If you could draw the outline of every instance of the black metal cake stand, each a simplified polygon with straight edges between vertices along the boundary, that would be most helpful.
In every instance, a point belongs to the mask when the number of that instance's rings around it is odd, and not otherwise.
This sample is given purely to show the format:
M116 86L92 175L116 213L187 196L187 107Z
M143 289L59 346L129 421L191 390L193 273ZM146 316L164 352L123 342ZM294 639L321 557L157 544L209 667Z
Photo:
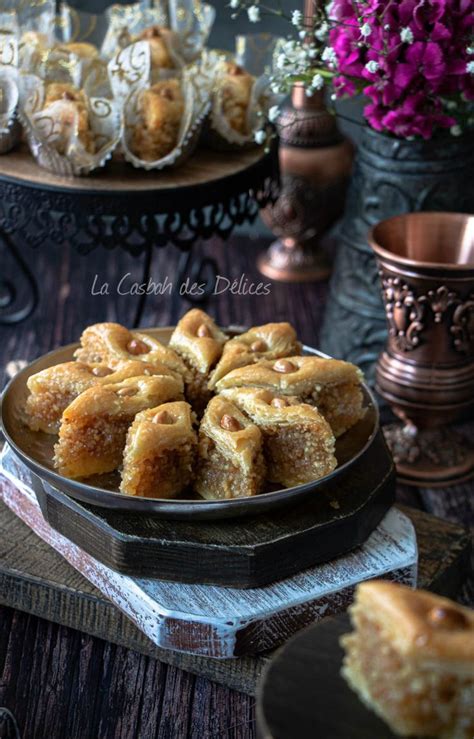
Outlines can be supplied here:
M67 178L57 176L39 167L28 151L20 149L0 157L0 238L4 251L9 253L15 266L13 274L7 274L3 267L0 271L0 324L14 324L27 318L37 306L39 295L38 284L25 256L25 244L34 249L51 243L74 247L83 256L100 247L110 250L120 248L134 256L143 258L143 283L147 283L150 276L153 248L173 244L182 250L179 272L207 285L199 300L206 300L212 291L216 274L216 264L211 258L193 257L192 248L196 242L217 236L226 241L237 225L254 221L260 209L277 199L279 180L277 148L275 144L269 152L259 148L241 152L215 152L200 149L181 168L159 172L140 171L123 161L110 161L106 167L85 177ZM21 274L26 281L29 291L22 301L15 283ZM134 322L138 327L147 297L145 292L140 298ZM6 263L0 250L0 263Z

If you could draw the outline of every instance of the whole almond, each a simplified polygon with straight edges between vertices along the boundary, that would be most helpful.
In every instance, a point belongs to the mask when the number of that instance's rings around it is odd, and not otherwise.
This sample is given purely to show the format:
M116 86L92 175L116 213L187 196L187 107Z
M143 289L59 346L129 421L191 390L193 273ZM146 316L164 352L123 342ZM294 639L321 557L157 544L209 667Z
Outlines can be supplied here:
M250 346L251 351L254 352L263 352L267 350L267 345L261 340L255 340Z
M147 353L151 350L147 345L147 344L139 339L134 338L128 343L127 348L128 352L133 355L139 355Z
M174 423L174 419L171 416L166 410L159 411L153 418L151 422L158 424L165 424L169 425Z
M271 401L271 405L276 408L283 408L288 406L289 404L287 400L278 396Z
M197 336L201 338L209 337L211 336L211 332L209 328L206 324L203 323L198 327L197 332Z
M235 432L240 430L243 428L240 422L235 417L228 414L224 414L221 419L220 424L223 429L228 431Z
M468 628L468 621L465 615L460 611L454 608L444 607L434 607L429 611L428 618L429 622L436 627L451 630Z
M138 389L134 387L122 387L124 388L120 388L117 392L117 395L121 397L129 397L136 395L138 391Z
M291 373L297 370L297 367L293 363L288 360L284 359L278 359L273 366L274 370L280 373Z

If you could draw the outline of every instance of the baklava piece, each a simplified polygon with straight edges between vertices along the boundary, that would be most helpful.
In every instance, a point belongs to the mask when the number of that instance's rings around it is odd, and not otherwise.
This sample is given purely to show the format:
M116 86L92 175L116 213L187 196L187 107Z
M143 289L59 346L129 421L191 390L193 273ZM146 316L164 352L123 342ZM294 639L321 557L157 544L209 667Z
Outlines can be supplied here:
M184 315L177 325L171 337L169 345L182 357L189 370L189 377L186 383L185 394L196 413L201 416L212 394L208 387L209 374L221 356L223 347L228 337L217 326L211 317L199 309L192 309Z
M263 434L264 453L268 480L289 487L316 480L332 472L338 464L335 455L335 438L328 423L315 407L302 403L296 398L281 396L266 390L251 388L238 389L223 391L223 395L241 409L258 427Z
M247 117L253 86L256 79L244 69L238 65L232 62L226 62L224 66L224 72L220 81L220 93L222 108L222 113L231 128L243 135L248 135Z
M157 407L140 412L136 417L128 431L123 463L121 492L136 496L162 498L174 498L191 483L197 450L197 437L193 427L193 413L189 404L182 401L163 404Z
M53 144L60 154L64 154L72 132L72 127L76 121L77 134L86 151L91 154L95 153L94 135L90 125L89 108L88 98L85 92L68 83L53 82L47 85L43 108L44 112L55 103L61 102L60 108L54 108L54 115L61 129L60 134Z
M143 160L154 161L161 159L169 154L177 145L185 103L180 81L176 79L160 80L148 89L140 93L138 102L139 116L139 121L133 130L131 141L131 149L136 156Z
M237 335L225 344L221 358L211 376L208 388L213 389L218 381L229 372L237 368L253 364L263 359L275 359L301 353L301 345L297 339L296 333L292 326L286 322L270 323L250 329L244 333Z
M135 41L145 41L149 44L151 65L152 69L171 69L175 67L175 63L169 51L169 47L173 42L175 36L174 32L158 25L154 25L144 29L141 33L136 36Z
M221 397L215 397L210 401L201 423L199 432L197 472L194 485L195 489L204 499L226 499L256 495L262 490L265 477L265 467L263 453L262 435L259 429L231 402Z
M123 360L118 363L113 369L106 364L86 364L82 362L68 362L53 366L39 372L29 378L27 384L30 394L27 399L26 406L26 423L33 430L54 434L58 433L62 413L71 402L84 391L95 385L116 384L127 378L143 375L168 374L167 368L163 365L158 367L149 363ZM178 374L173 376L180 382Z
M440 737L444 739L471 739L474 735L474 612L447 599L424 591L414 591L404 586L382 581L372 581L360 585L357 590L355 602L350 611L354 632L343 637L341 643L346 652L342 674L364 703L388 723L393 732L401 736Z
M217 392L230 388L255 387L269 390L281 395L297 396L302 402L316 406L329 423L336 438L354 425L364 414L361 384L363 377L362 373L355 365L341 360L320 358L313 356L293 356L274 360L265 360L252 365L231 371L216 383Z
M137 413L167 401L182 399L180 382L171 376L158 375L153 377L141 376L124 380L116 384L94 386L83 392L67 407L62 416L58 442L55 447L54 463L60 474L72 478L81 478L113 471L121 465L127 432Z
M181 376L186 373L186 366L177 354L171 349L152 337L140 332L132 332L121 325L116 323L105 322L92 325L85 329L81 337L81 346L75 353L76 359L86 363L106 363L112 367L124 360L137 360L153 364L159 368L164 365L170 373L175 373Z

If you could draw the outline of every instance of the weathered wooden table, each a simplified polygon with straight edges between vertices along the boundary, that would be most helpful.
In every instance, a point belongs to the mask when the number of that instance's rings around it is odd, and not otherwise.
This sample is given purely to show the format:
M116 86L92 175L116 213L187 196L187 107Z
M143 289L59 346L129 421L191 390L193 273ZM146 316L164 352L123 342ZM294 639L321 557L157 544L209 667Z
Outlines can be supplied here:
M17 568L18 576L1 578L2 601L18 607L0 607L0 703L16 714L24 739L138 739L196 737L254 737L254 697L218 683L223 682L242 691L252 691L257 672L256 661L240 666L207 662L198 666L182 656L158 653L105 600L98 611L92 607L98 593L52 552L48 554L37 537L5 510L0 513L0 557L7 566ZM0 372L5 383L9 361L29 360L60 344L75 340L86 325L103 319L131 323L139 295L117 293L117 285L124 274L131 273L125 282L131 287L140 278L138 265L123 252L94 253L84 260L69 249L49 247L26 254L43 289L39 310L24 324L0 329ZM250 324L279 320L292 320L304 341L316 346L326 291L325 285L272 285L269 296L250 294L249 285L268 282L255 271L256 250L266 244L236 238L227 246L213 241L203 248L217 260L221 277L238 281L234 293L227 289L210 299L209 309L220 324ZM466 538L456 527L432 523L418 513L419 530L423 532L426 573L437 579L437 587L454 586L465 571ZM474 497L471 483L444 490L417 490L399 487L399 501L469 527L474 523ZM191 305L179 295L179 285L175 283L179 255L171 248L157 252L152 278L156 283L173 282L172 292L149 297L142 326L173 324ZM75 630L74 609L82 609L90 636ZM465 583L459 596L466 602L474 602L473 579ZM90 295L93 282L108 285L108 294ZM109 636L113 627L121 636L112 643ZM36 617L36 612L67 625ZM63 603L62 615L55 610ZM228 284L221 279L220 290ZM56 587L44 585L45 579ZM24 586L18 593L18 581Z

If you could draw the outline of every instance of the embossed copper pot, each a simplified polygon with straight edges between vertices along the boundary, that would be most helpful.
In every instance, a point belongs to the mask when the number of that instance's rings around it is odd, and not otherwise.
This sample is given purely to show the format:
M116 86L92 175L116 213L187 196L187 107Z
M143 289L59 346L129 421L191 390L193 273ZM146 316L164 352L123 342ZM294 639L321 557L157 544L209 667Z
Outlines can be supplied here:
M398 216L382 221L369 231L369 241L377 257L382 283L382 292L389 332L387 347L379 357L376 370L376 386L379 393L390 405L395 414L407 424L414 440L418 430L435 429L466 419L474 419L474 216L454 213L425 212ZM461 461L465 456L464 472L472 465L472 455L457 454L454 466L463 467Z

